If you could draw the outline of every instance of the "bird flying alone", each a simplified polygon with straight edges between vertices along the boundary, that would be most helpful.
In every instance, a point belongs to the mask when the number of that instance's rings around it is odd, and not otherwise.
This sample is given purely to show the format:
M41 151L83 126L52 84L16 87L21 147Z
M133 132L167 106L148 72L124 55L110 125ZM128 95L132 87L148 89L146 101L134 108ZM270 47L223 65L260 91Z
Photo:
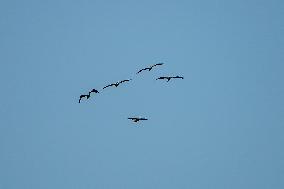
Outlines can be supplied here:
M87 95L80 95L79 102L80 103L82 99L82 98L86 98L89 99L90 97L90 93Z
M185 78L181 76L163 76L156 79L157 80L167 80L168 83L171 79L178 79L176 78L183 79Z
M130 117L127 119L129 119L136 123L142 120L149 120L146 118L134 117Z
M149 67L144 68L138 71L136 74L140 74L139 73L146 70L151 71L153 67L162 65L165 63L158 63L153 65L152 65Z

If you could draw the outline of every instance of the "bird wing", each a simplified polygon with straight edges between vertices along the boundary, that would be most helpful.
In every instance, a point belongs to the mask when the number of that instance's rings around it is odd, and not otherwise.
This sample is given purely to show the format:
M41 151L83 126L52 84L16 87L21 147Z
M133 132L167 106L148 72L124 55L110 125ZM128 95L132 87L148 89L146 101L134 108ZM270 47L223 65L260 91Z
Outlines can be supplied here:
M168 79L168 77L163 77L165 76L157 78L158 79Z
M102 88L104 89L111 86L114 86L116 84L110 84L104 87Z
M140 120L149 120L146 118L140 118Z
M163 63L158 63L156 64L155 64L151 66L152 68L156 66L163 65Z
M148 68L144 68L140 70L137 72L137 74L147 69L150 69Z
M85 95L80 95L79 100L79 104L81 101L81 99L85 97Z
M123 80L118 83L128 82L131 80L127 79L125 80Z

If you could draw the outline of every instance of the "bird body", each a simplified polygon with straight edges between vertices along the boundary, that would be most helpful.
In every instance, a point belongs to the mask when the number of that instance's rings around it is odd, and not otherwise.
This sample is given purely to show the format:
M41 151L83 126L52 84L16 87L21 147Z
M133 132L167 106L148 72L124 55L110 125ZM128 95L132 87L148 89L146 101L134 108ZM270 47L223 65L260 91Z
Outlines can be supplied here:
M134 122L138 122L142 120L149 120L147 118L133 117L129 117L128 119L132 120Z
M157 80L167 79L167 83L168 82L172 79L178 79L176 78L183 79L185 78L181 76L163 76L156 79Z

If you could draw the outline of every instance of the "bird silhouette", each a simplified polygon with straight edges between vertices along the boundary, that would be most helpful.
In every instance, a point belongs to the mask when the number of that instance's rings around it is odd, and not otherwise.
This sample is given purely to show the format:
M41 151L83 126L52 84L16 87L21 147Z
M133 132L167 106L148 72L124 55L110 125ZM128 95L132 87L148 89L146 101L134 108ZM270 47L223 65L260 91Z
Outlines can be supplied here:
M136 74L140 74L139 73L146 70L151 71L153 67L154 69L155 66L159 66L165 64L163 63L159 63L152 65L149 67L144 68L138 71Z
M127 118L133 121L133 122L137 122L143 120L149 120L147 118L133 117L131 117Z
M122 80L115 83L110 84L102 88L104 89L108 87L114 86L117 87L122 83L131 81L133 79L124 79L126 80Z
M90 97L90 93L87 95L80 95L79 102L80 103L82 99L82 98L86 98L89 99Z
M184 77L178 76L163 76L156 79L157 80L161 80L166 79L168 83L171 79L178 79L176 78L184 79Z

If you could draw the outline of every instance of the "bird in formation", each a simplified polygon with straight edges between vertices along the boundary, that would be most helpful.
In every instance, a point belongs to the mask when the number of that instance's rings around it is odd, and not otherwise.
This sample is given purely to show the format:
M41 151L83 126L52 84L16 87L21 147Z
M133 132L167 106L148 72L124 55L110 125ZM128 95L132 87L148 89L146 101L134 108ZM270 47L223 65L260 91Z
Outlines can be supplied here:
M184 77L180 76L163 76L156 79L157 80L167 80L168 83L171 79L184 79ZM84 94L80 95L79 102L80 103L83 98L89 99L91 95L91 93L99 93L99 91L95 89L92 89L88 94ZM113 86L117 87L121 84L125 82L128 82L132 80L133 79L124 79L126 80L122 80L115 83L110 84L104 87L102 88L104 89ZM163 65L165 63L156 63L158 64L154 64L148 67L144 68L140 70L135 74L137 74L141 73L141 72L146 70L151 71L154 67ZM148 120L147 118L143 117L130 117L127 119L131 120L136 123L143 120Z
M127 79L114 83L110 84L102 88L104 89L108 87L114 86L117 87L122 83L131 81L133 79Z
M139 73L146 70L151 71L153 67L162 65L165 63L158 63L153 65L152 65L149 67L144 68L138 71L136 74L140 74Z
M167 80L168 83L171 79L178 79L176 78L183 79L185 78L181 76L172 76L174 77L170 76L163 76L156 79L157 80Z
M149 120L146 118L134 117L130 117L127 119L129 119L136 123L142 120Z

